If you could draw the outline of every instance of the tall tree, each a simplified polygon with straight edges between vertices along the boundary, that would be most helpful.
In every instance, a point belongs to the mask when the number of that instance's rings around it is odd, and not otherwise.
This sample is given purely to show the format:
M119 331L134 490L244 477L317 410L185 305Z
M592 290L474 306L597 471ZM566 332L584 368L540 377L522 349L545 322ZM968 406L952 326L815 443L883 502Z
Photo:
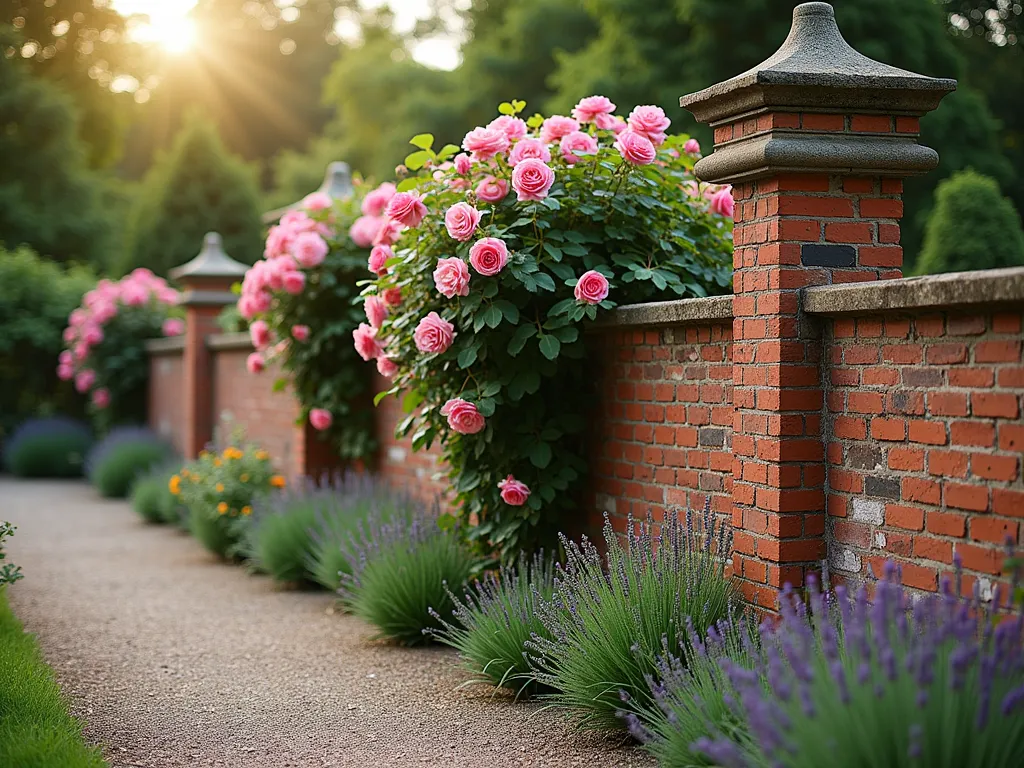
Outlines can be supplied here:
M77 134L76 112L70 98L48 82L32 75L24 61L0 55L0 186L0 241L11 247L26 243L45 256L65 261L100 262L109 241L110 223L97 205L101 182L86 168L85 153ZM10 34L0 29L0 47L12 40Z
M197 113L186 120L170 151L160 156L147 175L132 213L128 236L128 260L120 265L120 273L142 265L161 275L196 256L206 232L217 231L222 235L225 251L237 260L251 264L262 255L260 208L254 170L227 152L214 127Z

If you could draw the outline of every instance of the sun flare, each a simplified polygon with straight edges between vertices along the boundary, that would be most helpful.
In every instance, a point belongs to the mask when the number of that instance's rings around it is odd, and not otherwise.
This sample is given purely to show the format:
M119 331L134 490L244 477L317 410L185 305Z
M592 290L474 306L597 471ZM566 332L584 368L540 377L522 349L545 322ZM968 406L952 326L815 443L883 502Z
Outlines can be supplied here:
M152 19L147 23L140 25L133 30L133 38L138 41L158 45L170 54L180 55L190 51L195 45L197 38L196 25L191 19L184 17Z

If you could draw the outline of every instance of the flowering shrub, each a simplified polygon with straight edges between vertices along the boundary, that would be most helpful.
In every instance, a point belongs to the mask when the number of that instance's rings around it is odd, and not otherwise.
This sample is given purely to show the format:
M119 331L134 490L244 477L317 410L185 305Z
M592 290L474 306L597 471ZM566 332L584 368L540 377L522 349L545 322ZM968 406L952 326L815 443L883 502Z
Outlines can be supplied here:
M247 520L251 513L255 497L286 486L285 478L273 471L268 452L250 445L243 448L230 445L221 452L205 451L196 459L185 465L180 473L171 477L168 486L172 494L179 497L189 512L190 526L194 534L211 551L223 557L234 557L244 534Z
M18 426L4 445L3 457L6 468L13 475L23 477L73 477L82 475L85 458L93 441L92 433L87 425L75 419L59 416L27 420Z
M246 273L237 307L242 317L250 321L249 330L257 352L250 356L248 369L259 374L271 358L279 359L312 427L326 434L343 457L366 458L373 449L371 414L367 407L359 407L361 398L369 405L367 372L358 365L350 340L364 312L352 303L357 294L356 280L364 275L372 247L386 221L381 215L395 186L384 184L369 192L336 201L321 192L307 196L301 210L289 211L268 233L264 257Z
M731 279L731 197L728 189L702 189L691 174L697 147L684 136L666 137L669 120L657 106L636 107L627 121L613 115L615 106L602 97L590 97L567 116L519 118L524 103L502 104L499 118L466 134L461 155L452 144L435 153L430 135L417 136L405 166L423 173L403 180L384 211L399 239L374 249L370 267L377 277L364 292L368 318L354 333L356 351L392 380L391 394L406 393L404 404L411 415L399 425L399 434L411 434L414 449L441 440L456 499L473 525L469 535L509 557L537 542L540 524L553 534L561 518L575 508L586 468L584 431L593 385L593 371L587 363L582 325L620 304L726 291Z
M101 422L108 425L122 421L145 421L146 387L149 363L144 348L145 340L163 335L179 335L185 331L181 318L171 316L171 308L177 304L179 296L165 281L148 270L139 268L118 282L101 280L95 288L84 295L82 305L71 312L64 336L65 348L59 356L58 375L62 380L73 380L76 391L90 394L91 403Z
M180 459L177 463L173 460L156 466L137 476L132 487L131 502L134 510L146 521L152 523L181 525L184 512L178 498L170 492L169 483L171 476L177 474L181 468Z
M852 597L841 586L826 595L810 583L810 610L788 590L782 594L782 622L762 624L760 647L746 646L752 658L736 660L730 652L715 651L721 669L719 694L733 711L733 718L707 717L703 708L680 704L694 695L693 685L685 676L668 675L655 688L655 697L670 710L690 721L685 728L662 727L653 732L633 727L657 754L681 756L692 748L712 764L732 768L847 766L1007 766L1017 764L1024 748L1024 614L1005 615L999 605L1008 598L995 588L991 605L980 601L977 586L973 601L954 594L947 577L940 593L912 599L900 584L896 566L889 561L870 601L866 586ZM679 736L692 737L695 720L707 734L684 745Z

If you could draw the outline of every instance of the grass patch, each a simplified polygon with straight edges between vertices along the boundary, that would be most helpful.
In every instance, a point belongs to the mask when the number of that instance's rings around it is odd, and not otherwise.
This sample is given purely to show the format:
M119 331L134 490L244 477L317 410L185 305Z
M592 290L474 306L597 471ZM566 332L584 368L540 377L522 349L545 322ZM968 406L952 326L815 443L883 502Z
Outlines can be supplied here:
M85 746L80 723L69 715L66 701L56 682L52 671L45 663L33 637L24 633L22 626L10 610L4 589L0 588L0 765L21 768L103 768L107 766L98 748Z

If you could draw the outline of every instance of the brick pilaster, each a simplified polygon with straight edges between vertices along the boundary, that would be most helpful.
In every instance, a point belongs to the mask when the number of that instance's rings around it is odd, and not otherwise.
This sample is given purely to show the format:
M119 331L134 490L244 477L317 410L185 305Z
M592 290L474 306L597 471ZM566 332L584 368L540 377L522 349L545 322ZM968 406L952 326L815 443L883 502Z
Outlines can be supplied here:
M801 586L808 571L826 557L825 526L827 467L822 433L823 405L821 328L801 312L801 291L810 286L901 277L902 251L899 245L902 177L927 171L938 161L934 152L917 144L919 118L956 84L897 70L861 56L841 39L830 5L808 2L794 9L794 25L782 48L762 65L719 85L683 98L680 103L714 128L715 152L697 163L696 174L704 181L733 184L734 201L733 398L734 405L732 515L735 534L734 570L749 601L773 609L778 589L786 583Z

